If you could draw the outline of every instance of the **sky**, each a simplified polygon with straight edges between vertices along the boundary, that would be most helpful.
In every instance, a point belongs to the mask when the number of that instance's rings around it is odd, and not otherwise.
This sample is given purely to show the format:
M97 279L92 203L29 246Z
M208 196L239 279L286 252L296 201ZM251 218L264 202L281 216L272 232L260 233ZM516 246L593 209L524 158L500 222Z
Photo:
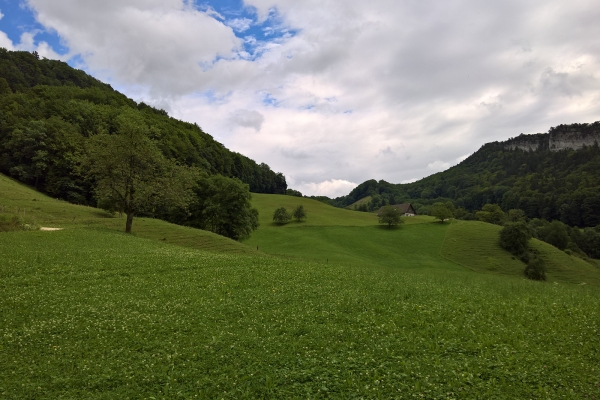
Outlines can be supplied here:
M600 119L600 9L597 0L506 0L499 2L475 0L211 0L0 0L0 46L13 50L37 51L43 57L63 60L105 82L135 100L166 110L172 117L196 123L225 146L285 174L289 187L308 195L342 196L367 179L409 183L457 164L488 142L505 140L523 133L540 133L560 124L593 122Z

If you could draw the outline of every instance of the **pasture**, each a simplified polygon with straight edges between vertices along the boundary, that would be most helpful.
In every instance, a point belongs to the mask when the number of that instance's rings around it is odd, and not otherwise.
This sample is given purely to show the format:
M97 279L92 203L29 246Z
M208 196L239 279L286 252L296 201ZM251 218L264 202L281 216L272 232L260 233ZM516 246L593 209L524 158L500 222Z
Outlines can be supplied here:
M254 203L261 213L261 227L243 244L210 233L141 217L134 221L134 235L122 234L123 220L92 208L76 206L45 197L0 175L0 204L26 209L39 225L66 228L59 231L0 232L0 398L184 399L203 398L419 398L434 399L487 398L600 398L600 294L592 278L598 270L583 268L554 248L540 247L545 256L574 269L575 279L564 266L552 272L552 282L539 283L523 279L510 255L493 243L470 253L478 238L494 236L494 226L476 223L438 224L428 217L407 218L407 224L392 230L377 225L375 215L333 208L311 200L284 196L254 195ZM272 210L283 205L290 209L302 203L309 213L307 221L278 226L271 223Z

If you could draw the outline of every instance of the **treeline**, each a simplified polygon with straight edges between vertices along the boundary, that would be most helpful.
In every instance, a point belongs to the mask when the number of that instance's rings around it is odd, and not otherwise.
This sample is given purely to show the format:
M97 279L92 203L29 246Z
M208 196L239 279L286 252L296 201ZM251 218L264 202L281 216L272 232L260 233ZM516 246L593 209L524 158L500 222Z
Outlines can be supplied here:
M89 138L99 134L114 134L117 129L117 118L125 112L133 111L142 118L151 130L150 136L157 144L164 156L181 164L202 169L211 175L216 174L236 178L249 185L250 191L261 193L285 193L287 186L284 175L274 172L265 164L259 164L241 154L230 151L203 131L199 126L170 118L165 111L156 109L143 103L138 104L105 84L63 62L39 58L35 53L13 52L0 48L0 171L55 197L82 204L94 204L93 182L84 181L80 174L75 173L75 155L82 149Z
M372 196L366 209L371 210L386 204L412 203L420 214L427 213L433 203L440 201L452 201L455 206L471 212L481 209L485 204L498 204L505 211L512 209L521 209L529 219L538 218L549 220L559 220L571 226L592 227L600 224L600 149L596 145L577 150L566 150L554 152L543 150L532 152L505 149L503 143L493 142L486 145L457 166L410 184L393 184L383 181L369 180L356 187L349 195L330 200L330 204L340 207L346 207L367 196ZM595 122L592 126L597 127L600 122Z

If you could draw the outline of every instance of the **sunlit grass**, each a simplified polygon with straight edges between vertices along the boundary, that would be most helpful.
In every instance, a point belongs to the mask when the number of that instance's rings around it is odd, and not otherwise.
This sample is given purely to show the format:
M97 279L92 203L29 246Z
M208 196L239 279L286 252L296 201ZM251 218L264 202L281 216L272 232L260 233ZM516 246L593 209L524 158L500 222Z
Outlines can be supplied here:
M582 398L600 395L600 294L588 287L553 285L468 272L351 266L207 252L173 246L104 230L75 228L56 232L13 232L0 234L0 376L0 397L9 398L318 398Z

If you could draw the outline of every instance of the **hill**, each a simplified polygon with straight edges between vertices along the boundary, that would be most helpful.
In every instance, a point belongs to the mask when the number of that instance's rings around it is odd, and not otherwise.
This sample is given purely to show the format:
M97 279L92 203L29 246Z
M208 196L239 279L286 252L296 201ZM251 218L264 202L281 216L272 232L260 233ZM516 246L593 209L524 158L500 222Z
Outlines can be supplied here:
M28 187L10 178L0 174L0 213L7 215L21 215L35 222L37 226L71 229L84 227L101 231L105 230L117 232L122 232L125 216L112 215L102 210L87 206L71 204L65 201L49 197ZM132 234L135 236L202 250L244 254L256 252L238 242L207 231L186 227L151 218L138 218Z
M418 208L442 200L452 200L457 207L462 207L469 211L477 210L487 203L499 204L505 211L518 208L524 211L527 217L562 221L572 226L589 227L600 224L600 166L600 121L592 124L561 125L550 129L547 134L522 135L504 142L494 142L483 145L479 150L459 164L447 170L408 184L394 184L383 181L369 180L361 184L348 195L332 200L332 204L339 207L345 207L367 196L375 196L379 202L396 203L412 202Z
M210 173L239 178L242 182L247 183L253 192L284 193L287 187L284 175L272 171L265 163L260 164L238 153L231 152L196 125L170 118L166 112L132 100L103 83L60 61L41 59L27 52L12 52L0 48L0 167L0 171L55 197L81 204L95 204L89 182L83 181L74 171L74 155L81 149L88 138L99 133L114 133L116 129L116 118L125 109L135 110L152 130L154 139L165 156L186 165L199 167Z
M261 225L244 243L265 253L289 258L367 267L389 267L412 271L417 270L469 271L522 278L525 265L499 246L498 242L500 227L492 224L473 221L457 221L441 224L429 216L406 217L404 225L392 230L379 224L376 215L337 208L312 199L278 195L254 194L252 203L259 211ZM531 244L548 266L548 282L600 285L600 268L573 256L569 255L546 243L533 239ZM281 206L291 210L301 204L307 212L307 219L301 222L293 221L283 226L272 222L273 211Z
M313 397L342 398L390 398L413 395L426 398L526 398L591 398L600 394L597 384L600 355L597 338L600 316L598 292L585 287L541 284L523 280L451 270L410 270L329 264L260 256L222 254L183 248L109 230L78 227L56 232L0 232L0 364L11 367L0 369L0 394L6 398L195 398L290 398Z
M498 227L478 222L436 223L428 216L406 218L406 225L392 230L377 226L376 215L335 208L314 200L280 195L254 194L253 204L260 210L261 226L245 245L207 232L142 217L131 236L118 232L123 222L99 210L50 198L0 174L0 206L6 215L17 211L41 225L66 228L55 232L29 231L0 233L0 365L11 366L0 370L0 396L7 398L281 398L390 398L413 395L426 398L509 398L542 397L591 398L598 395L600 297L594 285L557 285L528 281L511 272L510 255L484 238L496 235ZM303 205L308 213L307 221L278 226L268 220L275 207ZM579 265L550 246L540 246L539 252L578 273L574 283L584 279ZM569 282L569 278L552 270L551 278L557 282Z

